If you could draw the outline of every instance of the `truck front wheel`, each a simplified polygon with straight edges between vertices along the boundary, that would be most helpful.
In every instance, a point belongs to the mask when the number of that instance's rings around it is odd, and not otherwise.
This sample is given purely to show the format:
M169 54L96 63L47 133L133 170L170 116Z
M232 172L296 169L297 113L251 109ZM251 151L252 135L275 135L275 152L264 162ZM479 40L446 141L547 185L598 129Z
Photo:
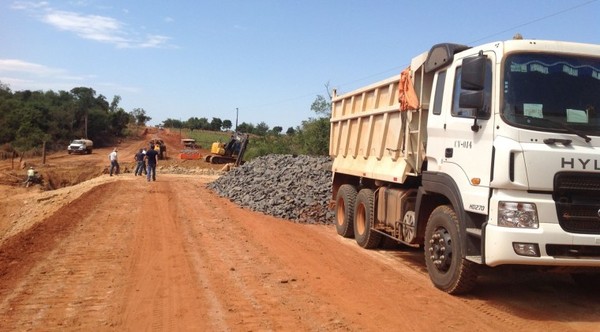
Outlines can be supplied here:
M338 234L344 237L349 238L354 236L353 220L354 216L354 206L357 194L357 190L353 185L345 184L339 188L336 198L335 220L336 230Z
M425 231L425 260L430 278L435 287L450 294L459 294L468 292L474 287L477 277L477 266L473 263L463 258L461 254L463 245L460 238L458 218L454 210L449 205L444 205L436 208L430 215Z
M356 241L362 248L371 249L378 247L381 242L382 235L373 229L374 223L374 192L370 189L361 189L356 198L354 214L354 233Z

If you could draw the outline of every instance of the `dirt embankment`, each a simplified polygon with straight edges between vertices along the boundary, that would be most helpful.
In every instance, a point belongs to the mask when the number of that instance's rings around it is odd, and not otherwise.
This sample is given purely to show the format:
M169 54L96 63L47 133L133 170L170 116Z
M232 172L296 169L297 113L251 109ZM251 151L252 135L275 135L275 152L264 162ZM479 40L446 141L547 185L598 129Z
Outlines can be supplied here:
M468 297L451 297L430 286L420 250L403 247L368 251L360 248L351 240L338 237L333 226L295 223L244 209L208 190L206 184L217 177L215 170L202 168L205 164L174 159L161 162L156 183L126 172L118 176L102 175L110 149L99 149L89 156L51 156L42 171L65 168L77 178L73 163L99 172L98 176L75 185L51 191L0 184L0 331L322 331L429 331L441 329L456 331L596 331L600 323L600 301L597 293L576 287L569 279L559 275L492 270L484 273L478 289ZM119 146L123 165L144 142L145 137L138 141L124 142ZM177 151L179 138L174 136L167 151ZM190 170L176 174L167 172L166 168Z

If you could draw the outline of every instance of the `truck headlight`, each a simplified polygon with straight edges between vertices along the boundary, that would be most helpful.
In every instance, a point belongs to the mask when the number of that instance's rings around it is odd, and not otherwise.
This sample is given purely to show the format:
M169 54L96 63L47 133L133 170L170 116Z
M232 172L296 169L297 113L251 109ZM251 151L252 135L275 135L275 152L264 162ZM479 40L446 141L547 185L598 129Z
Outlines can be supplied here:
M506 202L500 201L498 208L498 226L517 228L532 228L537 229L539 226L537 211L535 204L531 203L511 202Z

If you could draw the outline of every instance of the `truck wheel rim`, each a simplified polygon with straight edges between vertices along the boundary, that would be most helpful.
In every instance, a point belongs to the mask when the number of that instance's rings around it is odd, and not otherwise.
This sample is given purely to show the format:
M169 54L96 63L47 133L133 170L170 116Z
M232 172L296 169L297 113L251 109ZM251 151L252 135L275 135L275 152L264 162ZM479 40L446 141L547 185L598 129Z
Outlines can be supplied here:
M355 217L356 219L356 230L358 234L364 234L366 228L365 226L366 222L365 217L365 208L363 204L358 205L357 214Z
M446 272L450 269L452 260L452 239L449 232L444 228L440 228L433 233L429 242L431 246L429 250L431 260L438 271Z
M344 224L345 214L345 204L343 199L339 199L337 203L337 216L336 220L337 224L341 226Z

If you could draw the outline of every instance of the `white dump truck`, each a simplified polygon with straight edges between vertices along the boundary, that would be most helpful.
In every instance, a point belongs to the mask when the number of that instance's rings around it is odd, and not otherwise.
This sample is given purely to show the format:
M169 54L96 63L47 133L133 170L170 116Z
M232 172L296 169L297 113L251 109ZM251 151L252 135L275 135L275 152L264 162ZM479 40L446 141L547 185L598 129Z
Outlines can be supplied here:
M68 150L68 154L76 153L87 154L91 154L93 150L93 141L92 141L88 139L82 139L84 138L80 139L76 139L72 141L69 145L67 149Z
M354 237L359 246L376 248L383 237L390 237L401 243L423 247L427 271L434 286L448 293L459 294L471 290L482 267L527 266L570 273L575 282L585 285L598 285L600 279L600 118L600 45L553 41L516 39L474 46L444 43L433 46L429 51L413 58L409 66L402 74L341 95L334 91L331 119L330 154L333 159L333 194L337 233L345 237Z

